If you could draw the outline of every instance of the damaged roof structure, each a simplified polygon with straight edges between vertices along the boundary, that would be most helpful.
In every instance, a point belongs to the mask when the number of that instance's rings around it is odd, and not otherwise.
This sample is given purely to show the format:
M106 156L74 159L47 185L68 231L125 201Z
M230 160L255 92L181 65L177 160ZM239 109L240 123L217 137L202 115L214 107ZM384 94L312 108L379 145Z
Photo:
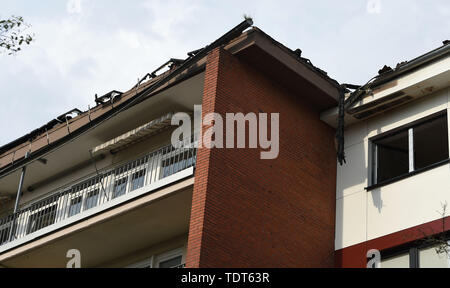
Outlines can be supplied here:
M0 149L0 215L0 264L9 267L60 267L65 259L66 247L77 247L85 256L83 262L86 267L102 267L108 264L124 267L148 256L137 252L160 244L177 245L183 256L177 260L189 267L227 266L221 262L233 259L233 265L238 265L242 249L231 250L245 243L251 246L266 242L266 248L260 250L248 249L254 256L247 266L270 265L284 261L283 266L291 266L300 262L302 255L291 253L291 249L304 246L303 251L318 249L317 256L310 255L310 265L332 266L334 207L335 178L329 177L324 181L318 177L335 174L334 129L320 120L320 112L335 107L339 98L340 85L302 55L301 51L289 49L253 25L251 19L246 19L209 45L188 53L187 59L170 59L143 77L129 91L112 91L94 99L96 105L86 111L72 110L32 133ZM267 113L281 116L280 138L272 133L276 125L271 116L271 134L273 144L269 148L213 149L195 145L201 133L194 128L193 135L182 135L195 140L182 148L172 144L175 127L171 125L172 114L180 112L192 115L200 105L202 113ZM219 241L228 245L225 249L235 257L196 259L196 249L209 250L227 246L215 241L208 243L198 240L220 233ZM305 241L301 232L292 238L292 226L303 230L317 230L327 240L319 244L313 241ZM205 227L201 233L195 233L200 222L213 223L224 218L222 212L203 213L212 209L227 211L228 220L236 217L236 221ZM201 204L207 193L210 200L225 194L230 201L221 201L220 205ZM314 196L298 193L298 187L306 187L311 183L316 183ZM236 237L232 230L249 231L254 228L258 230ZM259 219L257 224L238 220L245 214L247 219ZM272 158L262 160L262 152L275 153ZM276 201L281 193L293 201ZM283 244L273 251L272 239ZM124 257L127 263L112 263ZM242 196L252 200L248 203L240 200ZM267 237L266 231L272 231L274 237ZM276 222L266 221L268 214ZM300 213L305 217L291 217ZM287 211L283 216L276 211Z
M244 32L243 31L254 23L248 19L208 46L187 53L188 57L184 59L170 59L152 72L146 74L129 90L124 93L114 90L100 97L95 95L96 106L84 111L73 109L53 119L41 127L7 144L0 147L0 176L40 157L53 148L64 143L77 135L93 127L98 123L126 108L139 103L140 99L148 97L169 87L181 81L188 75L195 74L204 69L205 62L196 62L217 46L223 45L237 37L245 38L246 36L256 32L261 34L280 48L288 52L291 56L311 70L322 75L325 80L335 87L339 87L341 95L337 97L339 104L336 118L339 122L337 126L337 141L338 159L341 164L346 161L343 150L345 118L347 114L359 119L372 115L373 111L363 111L362 107L353 107L362 99L384 84L404 74L409 73L429 63L446 57L450 52L450 41L444 41L442 46L412 60L398 63L394 69L386 65L372 78L364 85L340 84L321 69L313 65L309 59L302 57L302 51L298 49L292 50L274 39L255 26ZM397 94L392 97L392 107L406 102L412 98L396 99L403 95ZM167 66L169 70L157 75L157 74ZM31 153L28 158L24 157L29 151ZM377 103L372 103L371 106L377 106Z
M409 95L403 91L399 91L366 104L364 103L364 99L379 91L386 89L386 84L399 78L412 73L430 64L444 59L450 55L450 43L447 39L442 46L411 60L398 63L394 69L386 65L378 71L378 74L372 78L364 85L342 84L341 97L338 109L330 112L335 115L338 120L337 126L338 156L338 160L341 165L345 163L344 142L344 130L346 115L352 116L348 119L351 123L352 119L364 119L400 105L405 104L422 95ZM432 89L421 93L432 92L440 87L429 87L426 89ZM441 87L446 87L443 82ZM331 115L326 112L325 114Z
M205 64L205 57L209 51L217 47L230 45L239 46L238 40L248 38L254 34L258 34L287 53L291 58L301 63L304 68L320 75L332 87L340 89L340 83L328 76L326 72L313 65L309 59L302 57L300 49L293 50L280 43L253 25L252 19L247 19L208 46L187 53L188 57L184 59L170 59L155 70L141 78L136 85L126 92L121 92L114 90L100 97L95 95L96 106L84 111L74 109L57 117L41 127L5 145L0 148L0 177L8 174L31 162L41 159L45 154L93 128L105 120L151 96L164 90L180 82L184 79L204 70ZM170 68L157 76L157 73L166 67ZM332 108L336 103L330 102L325 105ZM258 59L252 59L257 66ZM275 75L281 71L272 71ZM334 95L337 101L338 95ZM235 49L242 49L242 46Z

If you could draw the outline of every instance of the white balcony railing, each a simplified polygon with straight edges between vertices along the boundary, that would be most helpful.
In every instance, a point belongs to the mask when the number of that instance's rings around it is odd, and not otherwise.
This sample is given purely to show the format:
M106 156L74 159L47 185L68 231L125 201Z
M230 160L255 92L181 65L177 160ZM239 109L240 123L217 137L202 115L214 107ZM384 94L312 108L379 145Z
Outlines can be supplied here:
M156 186L172 178L176 180L175 176L188 169L195 167L197 149L192 144L179 148L175 148L171 145L163 147L140 158L110 169L103 170L94 176L80 180L75 184L59 188L55 192L44 198L24 206L15 214L8 215L0 220L0 252L11 248L6 246L15 246L13 242L24 242L20 239L27 238L32 239L43 232L58 228L63 224L67 225L77 220L91 216L93 211L100 211L102 207L108 208L124 201L130 198L125 196L134 195L134 191L142 191L141 187Z

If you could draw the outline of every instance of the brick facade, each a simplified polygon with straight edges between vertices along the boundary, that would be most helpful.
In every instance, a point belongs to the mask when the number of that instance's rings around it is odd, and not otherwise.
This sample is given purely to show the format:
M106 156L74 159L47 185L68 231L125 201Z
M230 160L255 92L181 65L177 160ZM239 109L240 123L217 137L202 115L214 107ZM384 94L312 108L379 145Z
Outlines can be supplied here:
M187 267L334 267L334 242L336 165L334 145L334 130L319 120L319 111L303 99L301 94L296 95L284 89L259 71L223 49L215 49L208 56L205 77L203 101L203 115L214 111L225 117L225 113L280 113L280 152L278 158L273 160L260 160L260 149L199 149L197 158L187 255Z

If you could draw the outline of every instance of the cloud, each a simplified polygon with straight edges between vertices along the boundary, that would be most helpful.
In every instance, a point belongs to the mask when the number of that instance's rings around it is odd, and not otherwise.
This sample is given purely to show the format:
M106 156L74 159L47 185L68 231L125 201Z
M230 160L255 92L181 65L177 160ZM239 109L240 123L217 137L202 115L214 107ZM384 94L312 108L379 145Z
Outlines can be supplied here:
M104 3L89 2L89 9L82 10L82 5L88 1L68 1L66 10L52 17L42 17L28 18L36 35L36 41L15 57L0 57L0 67L8 67L0 70L0 86L2 86L2 104L15 113L0 113L0 123L6 123L14 118L14 125L3 125L4 132L0 137L0 146L43 125L53 118L75 107L87 111L88 105L93 106L95 93L101 95L113 90L125 91L132 87L140 77L152 71L170 58L186 58L186 52L197 48L197 43L188 32L175 36L187 22L194 18L188 2L180 3L178 8L171 4L165 4L149 10L141 5L131 9L127 1L123 10L118 6L105 8ZM165 17L163 7L174 10L170 17ZM149 12L157 16L149 18ZM140 16L131 15L130 10ZM73 14L69 18L65 12ZM156 33L152 33L153 29L159 29ZM123 11L127 11L128 15L123 15ZM196 43L194 47L190 46L192 42Z
M118 40L123 42L130 46L130 48L131 48L135 49L140 47L141 45L140 40L142 36L137 33L132 31L128 31L124 29L120 29L117 34Z
M202 6L200 1L160 0L147 0L141 5L151 13L151 29L160 35L165 37L170 36L181 29L180 24L190 20L195 15L202 11Z
M32 1L19 0L5 2L1 13L22 15L32 25L31 30L36 36L36 42L15 56L0 56L0 80L2 107L0 118L3 130L0 136L0 146L44 124L53 118L76 107L85 111L88 105L94 105L94 94L102 95L114 89L124 91L133 86L139 78L158 67L170 58L184 58L186 52L202 47L212 42L243 19L242 14L247 13L254 17L255 24L277 40L291 48L302 48L304 56L338 80L358 84L367 80L385 64L395 65L398 61L410 59L437 47L448 35L446 27L450 27L448 0L434 0L433 5L420 1L401 0L395 1L382 1L382 13L375 15L367 15L367 1L287 1L282 3L266 0L256 2L231 0L227 1L181 0L136 0L132 2L125 0L71 0L53 5L44 6ZM20 11L21 5L28 8ZM408 23L408 30L403 24Z

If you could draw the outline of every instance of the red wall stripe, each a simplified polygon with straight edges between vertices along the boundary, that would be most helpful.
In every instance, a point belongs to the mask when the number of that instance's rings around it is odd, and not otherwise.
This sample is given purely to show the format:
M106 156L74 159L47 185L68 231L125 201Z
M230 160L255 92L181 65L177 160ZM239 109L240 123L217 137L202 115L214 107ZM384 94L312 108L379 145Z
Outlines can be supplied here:
M392 248L418 240L422 239L428 236L439 234L443 232L450 231L450 216L445 218L426 223L378 238L335 251L335 261L336 267L343 268L365 268L367 263L366 256L367 251L373 249L377 249L381 251Z

